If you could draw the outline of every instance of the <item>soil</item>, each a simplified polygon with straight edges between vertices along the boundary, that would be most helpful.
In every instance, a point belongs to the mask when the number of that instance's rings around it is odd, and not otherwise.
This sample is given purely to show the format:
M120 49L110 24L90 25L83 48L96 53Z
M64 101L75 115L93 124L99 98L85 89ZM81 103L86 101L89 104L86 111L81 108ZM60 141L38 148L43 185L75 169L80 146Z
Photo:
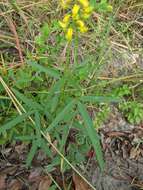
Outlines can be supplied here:
M101 139L103 148L105 164L105 168L103 172L101 172L96 161L94 156L90 157L86 166L86 173L84 170L84 175L97 190L140 190L143 186L143 145L141 141L143 134L143 126L139 125L135 126L128 123L121 114L116 107L112 106L112 111L108 120L104 124L100 130ZM10 144L5 147L1 147L0 164L0 190L11 190L9 189L18 190L41 190L41 185L45 186L45 183L51 184L51 179L48 178L47 174L43 171L43 167L49 163L49 161L45 153L39 150L34 159L32 163L32 167L29 169L25 168L24 164L29 150L29 145L21 144ZM57 168L52 174L52 175L59 185L62 187L63 183L63 179L59 169ZM70 170L66 177L71 180L72 178L72 173ZM72 189L77 190L73 183ZM96 156L96 153L92 154Z
M87 175L89 179L96 188L98 190L116 190L114 189L123 190L140 190L143 186L143 147L142 143L139 143L143 134L143 126L135 126L131 125L125 121L122 116L115 107L113 110L109 120L103 126L102 130L100 131L102 138L102 143L104 151L105 164L105 168L104 172L101 172L97 165L95 161L91 159L88 170Z

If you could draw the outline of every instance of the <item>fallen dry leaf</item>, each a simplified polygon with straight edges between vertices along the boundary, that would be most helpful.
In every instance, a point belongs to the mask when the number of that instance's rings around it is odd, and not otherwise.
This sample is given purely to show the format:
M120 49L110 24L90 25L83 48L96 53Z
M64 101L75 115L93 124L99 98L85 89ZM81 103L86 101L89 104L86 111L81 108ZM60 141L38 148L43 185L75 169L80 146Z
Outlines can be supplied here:
M50 186L52 182L51 178L48 176L44 176L40 182L38 190L48 190L48 189Z
M0 175L0 190L4 190L6 187L6 182L5 184L6 176L7 175Z
M21 182L16 179L13 180L9 183L11 184L9 184L7 189L14 190L21 190L22 188L22 184L20 183Z
M30 182L40 181L41 177L42 169L40 168L33 168L35 169L31 169L33 170L31 171L29 176L28 179Z
M138 158L141 152L141 149L138 149L133 147L130 152L130 159L134 159Z
M9 166L7 167L6 167L0 170L1 176L2 174L5 175L3 174L14 175L16 173L17 167L18 166Z
M41 162L47 159L47 155L46 154L43 150L39 150L37 154L37 160Z
M15 147L15 151L19 154L21 154L26 147L27 146L23 143L19 145L16 145Z
M75 174L73 174L73 181L75 186L75 190L92 190L90 186L89 188L89 186L79 175Z

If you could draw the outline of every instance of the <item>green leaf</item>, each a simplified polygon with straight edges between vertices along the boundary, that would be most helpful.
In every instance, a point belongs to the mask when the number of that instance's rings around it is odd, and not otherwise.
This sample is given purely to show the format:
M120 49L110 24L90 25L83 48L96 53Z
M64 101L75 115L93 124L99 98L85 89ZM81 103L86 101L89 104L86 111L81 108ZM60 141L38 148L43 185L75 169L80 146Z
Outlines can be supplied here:
M23 114L19 116L18 116L14 119L6 124L4 124L4 125L0 127L0 134L7 130L8 130L20 123L32 114L34 113L32 112L28 112Z
M46 113L48 109L49 111L49 106L50 108L51 114L52 112L53 114L56 109L58 105L60 99L61 93L62 95L62 90L64 86L65 82L65 80L66 79L62 78L61 79L56 81L49 90L49 94L47 98L48 103L49 102L45 107L45 109Z
M39 103L35 102L29 98L28 98L18 91L16 89L12 88L13 91L18 98L24 103L31 108L34 108L36 110L43 110L43 108Z
M104 96L106 97L102 96L83 96L79 99L83 102L98 103L117 103L121 102L121 99L112 97L110 97Z
M28 64L38 71L39 72L43 72L54 78L59 79L60 77L60 73L56 70L52 68L44 67L41 65L37 64L37 62L32 61L28 61Z
M46 23L44 23L43 27L41 29L42 36L45 40L48 39L49 34L50 32L50 28L48 24Z
M10 100L10 98L5 96L0 96L0 99L5 100Z
M85 124L87 133L91 141L96 153L97 160L102 171L104 168L104 162L103 158L102 149L100 143L99 136L94 127L91 119L85 107L82 103L79 102L78 104L78 108L79 112L81 115Z
M14 138L15 140L26 141L30 141L35 139L35 136L31 135L33 136L25 135L23 136L15 136Z
M58 80L52 87L52 89L50 89L50 92L49 97L51 100L51 113L53 113L55 111L59 101L61 93L61 89L64 83L64 80L62 79Z
M29 153L28 154L26 161L26 164L28 168L30 166L36 152L38 148L38 145L36 140L35 139L32 143L32 146Z
M37 143L40 148L41 145L41 128L40 117L38 112L36 112L35 115L35 123L36 131Z
M62 78L61 79L56 81L54 85L53 83L49 91L50 98L53 97L54 94L57 94L58 91L60 95L61 93L60 89L64 87L65 82L65 78L64 77Z
M66 106L65 107L56 117L53 121L49 126L47 129L48 132L58 125L58 123L64 119L65 115L66 115L66 116L70 114L70 112L75 104L75 100L70 101L72 102L68 102L70 103Z
M44 152L44 154L45 152L47 156L51 158L52 158L52 153L50 147L49 149L49 144L46 142L45 141L43 138L41 141L41 148Z
M43 36L36 36L35 41L36 44L40 46L44 46L45 41L44 40L42 37Z
M52 186L47 189L50 190L56 190L57 188L57 186L56 185L52 185Z
M69 133L69 127L68 126L64 126L64 129L62 134L62 138L60 142L59 141L60 147L59 148L60 152L64 152L64 147L66 143Z
M7 140L8 139L3 139L5 138L1 139L0 140L0 145L2 145L6 144Z
M61 95L57 94L52 98L51 103L51 113L53 113L55 111L59 101L60 96Z
M80 152L76 152L75 154L75 158L77 161L77 163L84 163L85 161L85 155L81 154Z
M96 0L90 0L90 2L91 6L95 7L96 5Z

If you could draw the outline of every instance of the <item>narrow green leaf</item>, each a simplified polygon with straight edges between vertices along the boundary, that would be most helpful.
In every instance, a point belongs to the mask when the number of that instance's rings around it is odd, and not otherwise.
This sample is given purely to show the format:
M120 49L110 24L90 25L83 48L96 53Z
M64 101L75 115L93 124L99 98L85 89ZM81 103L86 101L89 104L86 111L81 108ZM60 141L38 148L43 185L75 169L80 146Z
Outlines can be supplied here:
M95 9L96 4L96 0L90 0L91 7L92 5Z
M48 157L52 158L52 153L50 147L49 149L49 145L43 138L41 141L41 149L45 152Z
M28 64L38 71L41 72L43 72L49 75L50 76L55 78L58 79L60 78L60 73L56 70L52 68L45 67L41 65L40 65L36 62L28 61Z
M66 114L63 120L63 122L71 123L69 122L72 121L72 117L73 118L77 115L78 111L77 110L73 110L69 112L71 113L70 114Z
M52 185L52 186L47 189L49 190L56 190L57 189L57 185Z
M52 94L58 94L56 93L60 94L61 93L60 89L64 87L65 82L65 78L63 78L65 77L61 78L58 80L53 84L52 85L49 91L49 95L52 96L54 95Z
M63 132L61 141L59 142L60 146L59 148L60 152L63 152L64 151L64 147L66 143L69 133L69 129L66 125L65 128Z
M49 23L44 23L44 24L41 29L42 36L45 40L49 38L48 37L50 33L50 28L48 24Z
M30 141L35 139L35 136L34 135L30 136L29 135L25 135L23 136L18 136L14 137L15 140L26 141Z
M47 111L47 106L51 106L50 107L50 110L52 114L56 109L58 105L62 90L63 86L64 86L65 80L66 79L62 78L61 79L56 81L54 85L53 83L52 86L49 91L49 96L47 97L49 101L49 105L48 104L45 108Z
M24 103L31 108L34 108L36 110L43 110L43 108L39 103L35 102L29 98L28 98L18 91L16 89L12 88L13 91L18 98Z
M79 99L83 102L98 103L117 103L121 102L121 99L113 97L109 97L105 96L106 97L102 96L83 96Z
M60 96L61 95L57 94L52 98L51 103L51 113L53 113L55 111L59 101Z
M96 153L97 160L102 171L104 168L104 162L103 158L102 149L100 143L99 136L94 127L91 119L85 107L82 103L79 102L78 104L78 108L79 112L80 113L82 117L86 127L87 133L91 141Z
M59 122L63 120L65 116L66 115L70 114L70 112L75 104L75 101L73 100L66 106L65 107L61 112L60 112L49 126L47 129L48 132L52 129L57 126Z
M36 131L37 143L40 148L41 145L41 128L40 117L38 112L36 112L35 115L35 123Z
M0 99L6 100L10 100L10 98L5 96L0 96Z
M24 120L29 116L34 113L32 112L28 112L23 114L19 116L18 116L14 119L6 124L4 124L4 125L0 127L0 134L7 130L8 130L20 123Z
M29 153L28 154L26 161L26 164L28 168L30 166L36 152L38 148L38 145L36 140L35 139L32 143L32 146Z

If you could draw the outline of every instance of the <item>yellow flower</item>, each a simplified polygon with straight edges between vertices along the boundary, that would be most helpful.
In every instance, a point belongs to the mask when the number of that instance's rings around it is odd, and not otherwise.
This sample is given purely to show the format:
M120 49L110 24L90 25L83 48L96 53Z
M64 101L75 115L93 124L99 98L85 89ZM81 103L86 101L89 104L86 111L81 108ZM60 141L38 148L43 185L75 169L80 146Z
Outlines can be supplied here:
M75 20L76 19L78 18L78 13L80 9L80 6L76 4L75 4L72 9L72 16Z
M81 15L83 19L88 19L91 15L93 11L93 7L92 6L88 6L88 7L83 8L82 15Z
M69 22L71 15L70 14L66 14L63 19L64 24L65 23L69 23Z
M70 16L72 16L70 14L66 14L63 19L63 21L59 21L59 25L65 30L66 29L68 25L70 20Z
M87 32L88 30L88 29L85 25L85 23L81 20L79 20L76 22L79 27L80 32L83 33Z
M88 19L91 15L92 14L83 13L82 16L83 19Z
M88 31L88 27L84 26L85 27L79 27L80 32L82 33L86 33Z
M70 29L69 27L65 36L68 41L71 41L73 36L73 28L70 27Z
M110 5L107 6L107 11L112 12L113 11L113 7Z
M81 20L79 20L76 22L79 27L84 27L85 25L83 21Z
M60 5L61 3L62 8L64 9L68 8L70 3L71 3L72 0L61 0Z
M64 9L68 9L66 10L72 12L65 15L62 21L59 21L59 24L62 28L65 34L65 37L69 43L73 38L74 32L77 33L79 32L84 33L88 31L88 28L85 23L84 20L88 19L91 15L93 11L93 7L90 4L89 0L60 0L61 4L63 8ZM76 2L75 4L73 3ZM74 30L75 28L75 32ZM109 8L110 10L110 7Z
M69 23L65 23L61 21L59 21L59 25L65 30L67 28L68 24Z
M83 12L87 14L91 14L93 10L93 7L91 6L87 6L89 7L85 7L83 11Z
M89 5L89 1L87 0L78 0L79 4L80 2L83 7L88 7Z

